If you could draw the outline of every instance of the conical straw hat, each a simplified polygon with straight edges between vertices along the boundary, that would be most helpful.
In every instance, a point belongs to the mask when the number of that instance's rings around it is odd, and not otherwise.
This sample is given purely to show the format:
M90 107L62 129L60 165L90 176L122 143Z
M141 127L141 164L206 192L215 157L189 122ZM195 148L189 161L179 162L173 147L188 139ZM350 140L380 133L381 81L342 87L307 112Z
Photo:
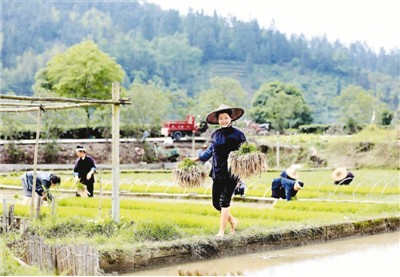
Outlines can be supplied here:
M299 174L295 168L291 167L290 167L285 170L288 176L291 178L296 180L299 179Z
M336 169L332 172L331 177L334 181L338 181L342 180L347 177L348 172L346 168L341 167Z
M228 106L224 104L221 104L217 109L209 113L206 118L207 123L212 124L218 124L218 120L217 116L220 112L225 111L229 114L233 122L234 121L238 119L244 114L244 110L241 108L233 108Z

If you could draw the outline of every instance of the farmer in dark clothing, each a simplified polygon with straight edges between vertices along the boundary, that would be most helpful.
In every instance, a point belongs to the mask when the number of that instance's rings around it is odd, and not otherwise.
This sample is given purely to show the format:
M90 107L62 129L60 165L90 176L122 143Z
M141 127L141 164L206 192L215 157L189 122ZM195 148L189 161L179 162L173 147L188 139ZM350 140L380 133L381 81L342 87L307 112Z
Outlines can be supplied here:
M75 163L74 170L74 181L77 182L79 181L82 184L86 186L88 197L93 197L94 184L95 180L94 178L94 174L96 170L95 162L92 157L86 154L86 149L82 146L77 146L76 151L78 158ZM81 196L77 191L76 196Z
M281 177L277 178L275 178L272 183L272 193L271 197L278 199L285 199L289 202L293 196L294 198L299 190L303 188L304 184L303 182L298 181L285 178Z
M234 195L240 195L242 198L244 195L246 186L244 182L243 181L239 179L238 182L238 183L234 191Z
M220 128L214 131L211 137L211 142L208 148L192 160L197 161L206 161L211 158L212 167L209 175L213 179L212 192L213 207L220 212L220 228L217 236L223 236L228 222L231 226L231 234L234 233L238 223L237 219L233 217L230 211L230 204L234 190L238 182L238 178L233 176L228 168L228 157L231 152L239 149L240 145L246 141L246 138L242 131L232 126L232 122L238 119L244 114L244 110L240 108L232 108L223 104L216 110L211 112L206 119L207 123L212 124L219 124Z
M278 199L285 199L288 201L290 201L292 197L295 197L298 191L304 187L304 183L296 180L300 177L298 173L292 166L282 172L279 178L275 178L272 182L272 193L271 197Z
M37 171L36 174L36 186L35 190L37 194L43 198L44 200L48 199L52 202L53 196L49 192L50 188L54 187L60 184L60 178L52 173ZM25 173L21 176L21 180L25 196L30 199L25 200L26 203L31 199L32 195L34 172L30 171Z
M355 177L353 173L348 171L346 168L340 167L342 168L338 168L333 171L331 176L334 181L334 184L337 185L348 185L353 181L354 177Z

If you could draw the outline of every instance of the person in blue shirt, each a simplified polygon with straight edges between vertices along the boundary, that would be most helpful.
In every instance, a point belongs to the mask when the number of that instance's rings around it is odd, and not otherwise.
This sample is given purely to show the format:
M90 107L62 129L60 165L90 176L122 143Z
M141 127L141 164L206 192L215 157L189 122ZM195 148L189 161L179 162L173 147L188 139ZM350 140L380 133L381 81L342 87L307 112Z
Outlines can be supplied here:
M296 197L298 191L302 189L305 183L298 181L299 177L298 173L293 167L289 167L289 168L281 172L280 177L273 179L272 184L272 188L271 186L272 192L271 197L277 199L285 199L289 201L294 197Z
M36 183L35 192L45 200L53 201L53 196L49 192L50 188L52 188L60 184L60 178L56 175L48 172L36 171ZM27 198L24 203L28 203L32 196L34 173L33 171L28 171L21 176L21 180L23 188L24 194Z
M228 167L228 157L231 151L235 151L239 149L240 145L246 141L246 137L242 131L232 126L232 122L238 120L244 113L243 108L232 108L226 105L222 104L218 108L207 115L206 120L208 124L219 124L220 128L216 129L212 134L210 143L207 149L199 154L197 158L193 158L194 161L206 161L210 159L212 165L209 176L213 179L212 192L212 200L214 208L220 212L220 225L219 230L216 236L224 236L227 224L229 223L231 227L230 234L234 233L239 222L231 213L230 204L235 188L238 182L238 178L232 175Z

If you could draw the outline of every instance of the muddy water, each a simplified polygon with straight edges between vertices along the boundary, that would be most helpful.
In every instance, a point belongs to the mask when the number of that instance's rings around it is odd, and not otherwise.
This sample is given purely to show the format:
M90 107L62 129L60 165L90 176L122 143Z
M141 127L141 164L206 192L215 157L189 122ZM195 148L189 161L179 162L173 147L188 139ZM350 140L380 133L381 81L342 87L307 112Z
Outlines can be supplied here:
M259 276L347 276L400 276L400 232L395 232L363 237L330 242L324 244L312 245L288 249L264 252L197 262L184 264L157 269L124 274L131 276L177 276L179 271L184 272L194 272L198 271L207 275L232 275Z

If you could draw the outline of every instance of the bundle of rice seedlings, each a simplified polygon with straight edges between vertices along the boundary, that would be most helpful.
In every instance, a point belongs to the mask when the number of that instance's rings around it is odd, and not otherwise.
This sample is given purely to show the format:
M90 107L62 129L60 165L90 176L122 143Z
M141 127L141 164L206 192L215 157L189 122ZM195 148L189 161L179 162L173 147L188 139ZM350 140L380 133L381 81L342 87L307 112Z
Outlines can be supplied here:
M78 181L75 185L76 188L78 193L82 196L80 197L86 197L88 196L87 192L88 194L86 186L79 182Z
M228 168L230 168L232 174L241 178L246 178L257 174L261 175L263 171L267 170L267 160L265 154L259 151L253 143L244 142L237 151L233 151L229 154L228 159Z
M172 173L175 181L180 186L186 188L194 188L201 187L204 182L207 175L203 168L199 166L193 161L189 158L185 158L182 162L178 163L176 169L175 167Z

